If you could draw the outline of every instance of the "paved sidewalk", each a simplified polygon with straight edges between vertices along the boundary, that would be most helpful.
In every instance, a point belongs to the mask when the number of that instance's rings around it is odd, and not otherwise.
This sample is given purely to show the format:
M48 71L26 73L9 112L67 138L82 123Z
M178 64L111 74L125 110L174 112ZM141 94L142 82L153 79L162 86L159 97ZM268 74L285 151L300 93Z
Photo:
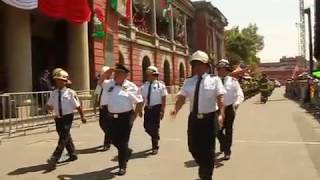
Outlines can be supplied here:
M186 127L188 113L188 109L186 105L174 121L167 115L161 125L161 148L158 156L150 156L150 141L143 129L141 118L136 121L131 138L131 146L134 150L133 159L129 162L127 175L123 177L117 177L112 173L117 171L117 163L114 159L116 155L114 146L109 152L100 152L95 147L101 144L103 137L97 123L90 123L73 129L72 133L76 146L80 153L78 161L59 165L55 171L45 172L46 166L45 162L52 152L57 142L57 136L55 132L20 137L3 141L0 147L0 180L7 180L39 180L63 179L86 180L117 179L122 180L197 180L197 168L187 149ZM320 180L320 126L318 122L292 101L286 100L282 95L284 89L277 89L266 105L258 104L258 96L246 102L240 107L235 125L235 139L232 158L229 162L220 162L215 170L214 180ZM169 106L167 112L173 108Z

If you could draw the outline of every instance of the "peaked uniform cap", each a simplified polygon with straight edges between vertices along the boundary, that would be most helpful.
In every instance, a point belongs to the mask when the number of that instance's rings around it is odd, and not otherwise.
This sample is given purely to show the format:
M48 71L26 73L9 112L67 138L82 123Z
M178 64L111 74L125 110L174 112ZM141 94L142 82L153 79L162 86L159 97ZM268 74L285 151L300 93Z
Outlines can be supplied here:
M218 68L230 68L230 66L231 66L229 61L225 59L223 59L219 61L216 66Z
M123 65L118 63L117 65L116 63L114 70L117 71L121 71L127 73L131 72L130 71L128 68Z

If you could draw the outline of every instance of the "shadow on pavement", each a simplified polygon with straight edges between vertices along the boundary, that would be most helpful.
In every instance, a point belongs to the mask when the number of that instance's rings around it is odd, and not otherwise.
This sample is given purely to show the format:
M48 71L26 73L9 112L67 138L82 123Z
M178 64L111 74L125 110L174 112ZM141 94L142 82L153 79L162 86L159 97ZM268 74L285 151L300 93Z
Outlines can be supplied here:
M192 160L184 162L184 166L187 168L193 168L198 166L198 165L195 160ZM215 168L218 168L223 166L225 165L221 162L223 162L223 158L219 158L215 160ZM216 152L216 157L220 156L222 154L218 152L217 154Z
M185 167L190 168L197 167L198 165L195 160L192 160L184 162Z
M107 179L111 179L115 178L116 175L112 171L118 168L118 166L114 166L103 170L91 172L80 174L69 175L65 174L66 175L60 175L56 177L60 180L88 180Z
M36 172L43 171L42 173L44 174L49 173L55 170L56 169L49 168L51 167L47 164L42 164L40 165L31 166L27 167L19 168L13 171L8 173L8 175L12 176L17 175L22 175L24 174ZM67 161L64 161L59 163L58 162L57 167L59 166L62 166L67 164Z
M148 149L148 150L141 151L139 152L135 152L131 155L130 160L137 159L147 158L148 157L152 155L151 152L152 149ZM116 156L111 160L114 161L116 161L114 162L118 161L118 156Z
M97 147L93 147L84 149L80 149L76 150L78 154L93 154L98 152L102 152L101 148L103 147L101 146L95 146Z

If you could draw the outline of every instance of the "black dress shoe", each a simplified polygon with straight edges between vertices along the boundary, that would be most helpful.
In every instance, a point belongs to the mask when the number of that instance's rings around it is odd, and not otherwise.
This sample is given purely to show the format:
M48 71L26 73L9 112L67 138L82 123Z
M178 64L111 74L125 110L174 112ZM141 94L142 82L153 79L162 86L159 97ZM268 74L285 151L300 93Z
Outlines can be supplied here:
M102 151L106 151L110 150L111 146L110 144L106 145L103 145Z
M122 168L120 168L117 174L118 176L122 176L126 174L126 169Z
M153 149L151 153L153 155L157 155L158 153L158 149Z
M48 166L50 170L53 169L55 169L58 162L57 158L53 157L51 157L51 158L47 160Z
M66 161L70 161L69 162L78 160L78 157L75 155L70 155L69 159Z
M230 160L230 155L224 155L223 160L227 160L225 161Z

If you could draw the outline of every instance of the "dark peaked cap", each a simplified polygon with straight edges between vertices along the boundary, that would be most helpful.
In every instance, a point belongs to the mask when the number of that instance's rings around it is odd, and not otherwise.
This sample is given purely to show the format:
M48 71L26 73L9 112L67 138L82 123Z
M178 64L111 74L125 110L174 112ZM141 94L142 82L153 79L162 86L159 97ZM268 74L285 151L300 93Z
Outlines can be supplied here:
M130 72L128 68L121 64L117 63L115 66L115 71L121 71L127 73L129 73Z

